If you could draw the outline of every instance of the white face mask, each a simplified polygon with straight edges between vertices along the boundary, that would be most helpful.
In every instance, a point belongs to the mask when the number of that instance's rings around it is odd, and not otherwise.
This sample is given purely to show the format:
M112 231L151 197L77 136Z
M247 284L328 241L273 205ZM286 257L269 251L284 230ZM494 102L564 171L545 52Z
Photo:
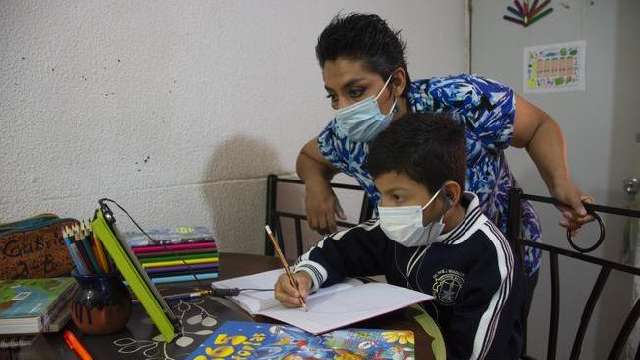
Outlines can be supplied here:
M336 122L337 130L341 135L349 138L350 140L358 142L369 142L379 133L389 125L394 115L397 99L395 99L390 111L388 114L382 114L377 101L385 88L386 88L392 77L390 76L383 87L375 98L371 96L356 103L341 109L336 112Z
M437 197L441 190L440 188L424 207L419 206L387 207L378 206L381 228L389 238L407 247L422 246L429 244L441 234L445 224L443 223L444 213L441 217L439 221L430 223L426 226L423 225L423 212Z

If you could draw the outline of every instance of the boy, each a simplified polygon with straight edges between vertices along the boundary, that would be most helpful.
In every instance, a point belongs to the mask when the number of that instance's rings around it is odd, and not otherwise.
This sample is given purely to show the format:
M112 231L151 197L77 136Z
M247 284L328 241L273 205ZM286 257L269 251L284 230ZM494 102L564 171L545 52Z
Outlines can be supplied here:
M344 277L384 275L390 284L407 287L434 296L434 300L422 305L438 324L444 335L448 359L517 359L521 347L519 271L510 247L503 235L481 212L478 199L473 193L463 191L466 163L464 130L442 113L409 113L391 124L375 138L371 145L367 166L381 195L378 217L351 229L328 236L299 258L294 270L300 288L295 290L284 276L276 283L276 298L287 306L299 306L298 290L303 298L317 289L339 283Z

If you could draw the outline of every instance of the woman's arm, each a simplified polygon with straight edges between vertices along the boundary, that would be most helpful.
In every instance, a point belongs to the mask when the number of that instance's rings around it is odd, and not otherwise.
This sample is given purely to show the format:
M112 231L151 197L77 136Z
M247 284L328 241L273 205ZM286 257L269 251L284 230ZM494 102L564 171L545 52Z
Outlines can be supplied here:
M525 148L536 165L552 196L571 207L561 209L564 218L559 224L571 229L576 229L592 219L586 211L581 201L592 202L592 198L582 192L570 178L567 162L566 150L564 138L561 130L557 123L547 114L521 97L516 95L516 105L512 146L520 148Z
M330 181L339 171L331 163L326 160L320 152L318 146L317 139L314 138L304 145L299 154L296 163L296 170L299 177L305 181L305 204L309 227L317 231L322 234L332 233L336 231L336 215L341 219L345 219L343 211L330 185Z

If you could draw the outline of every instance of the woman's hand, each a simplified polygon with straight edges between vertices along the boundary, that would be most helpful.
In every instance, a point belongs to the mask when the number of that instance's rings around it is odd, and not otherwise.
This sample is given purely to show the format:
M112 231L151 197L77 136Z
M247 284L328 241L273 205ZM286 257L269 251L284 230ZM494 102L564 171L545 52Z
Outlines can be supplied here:
M296 168L299 177L305 181L305 207L308 223L310 228L322 234L328 234L336 231L336 214L341 220L346 220L343 211L335 194L332 190L330 184L330 180L339 171L329 163L319 151L317 139L313 139L303 146L297 159Z
M556 206L561 212L563 217L559 223L562 227L569 229L572 233L572 235L583 225L593 220L592 216L587 214L587 212L582 203L593 203L593 198L589 195L582 193L578 187L574 183L568 180L554 186L550 191L552 196L561 202L569 206Z
M298 290L291 283L286 273L283 273L278 279L275 285L275 298L281 302L284 305L288 307L301 307L300 296L306 301L308 295L313 283L311 277L303 271L293 273L293 276L296 280L298 284Z
M308 223L310 228L321 234L328 234L336 232L336 216L342 220L346 220L343 210L339 202L328 181L324 183L307 183L305 191L305 204Z

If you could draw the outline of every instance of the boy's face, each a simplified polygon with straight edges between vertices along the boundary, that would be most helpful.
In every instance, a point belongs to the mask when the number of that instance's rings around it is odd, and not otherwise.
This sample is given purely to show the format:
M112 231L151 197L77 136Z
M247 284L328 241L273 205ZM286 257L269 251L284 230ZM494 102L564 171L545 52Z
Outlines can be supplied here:
M395 172L390 172L380 175L374 179L375 184L381 195L381 206L389 207L412 206L418 205L422 207L428 203L433 196L425 186L414 181L406 175ZM430 206L423 211L423 225L437 220L441 217L444 211L444 203L438 195L440 199L436 199Z

